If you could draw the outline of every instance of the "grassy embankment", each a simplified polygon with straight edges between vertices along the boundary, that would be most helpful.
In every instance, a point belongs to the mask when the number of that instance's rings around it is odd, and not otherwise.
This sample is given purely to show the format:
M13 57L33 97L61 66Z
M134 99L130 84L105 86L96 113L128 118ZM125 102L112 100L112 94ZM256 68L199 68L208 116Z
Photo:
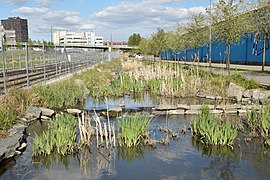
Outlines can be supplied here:
M0 123L1 131L5 131L11 127L16 121L17 117L21 117L24 113L26 105L43 106L56 109L61 109L71 107L79 107L84 104L84 101L88 95L98 98L122 96L126 94L132 94L141 93L147 90L156 95L185 97L188 96L193 96L200 91L204 91L216 95L226 96L227 85L232 81L244 86L246 88L255 88L259 87L255 82L246 80L239 75L227 76L215 75L208 72L199 70L199 68L190 68L179 65L169 63L169 64L159 62L157 63L144 63L136 61L123 61L115 60L115 61L102 64L95 67L95 68L74 76L68 80L53 84L47 85L38 85L34 86L30 89L17 89L9 90L8 95L3 98L0 105ZM76 79L82 80L90 93L86 94L84 89L80 84L75 83Z

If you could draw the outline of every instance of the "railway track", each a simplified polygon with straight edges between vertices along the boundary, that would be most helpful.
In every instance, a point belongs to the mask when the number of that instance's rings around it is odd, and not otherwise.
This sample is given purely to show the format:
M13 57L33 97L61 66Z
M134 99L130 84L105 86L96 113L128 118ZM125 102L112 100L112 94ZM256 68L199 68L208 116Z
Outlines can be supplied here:
M6 76L6 88L7 90L13 87L17 87L19 88L28 86L28 82L30 86L31 85L41 82L45 82L51 79L57 78L69 73L77 72L78 71L89 67L99 62L101 62L102 61L97 59L95 60L85 60L72 62L66 61L55 63L42 65L30 67L28 69L28 77L27 74L27 69L25 68L21 69L11 70L5 72ZM4 94L4 83L3 72L0 72L0 94Z

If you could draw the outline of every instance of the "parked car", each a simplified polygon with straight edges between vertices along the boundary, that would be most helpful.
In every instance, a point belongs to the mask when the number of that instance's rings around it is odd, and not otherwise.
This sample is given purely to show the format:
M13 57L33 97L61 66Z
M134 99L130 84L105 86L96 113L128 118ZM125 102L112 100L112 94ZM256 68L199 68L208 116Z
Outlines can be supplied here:
M139 54L135 55L136 60L137 59L142 59L140 60L144 59L144 56L140 54Z

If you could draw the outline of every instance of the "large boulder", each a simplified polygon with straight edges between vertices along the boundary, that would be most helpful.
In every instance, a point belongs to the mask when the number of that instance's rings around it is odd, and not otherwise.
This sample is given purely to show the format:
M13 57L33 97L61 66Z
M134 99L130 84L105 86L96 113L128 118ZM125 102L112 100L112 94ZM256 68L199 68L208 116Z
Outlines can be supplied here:
M29 118L35 118L39 119L41 116L42 111L37 107L29 106L27 106L26 109L26 117Z
M10 158L18 154L18 150L22 149L21 146L25 146L26 145L22 144L26 142L26 126L22 125L14 125L9 131L10 135L7 137L3 139L0 139L0 162L5 159Z
M254 89L256 90L252 90L252 98L256 100L261 100L269 98L270 94L270 91L262 91L258 89Z
M244 90L244 88L235 84L235 83L230 82L228 89L228 97L232 99L234 99L234 98L238 101L236 102L240 102L242 99L243 94Z

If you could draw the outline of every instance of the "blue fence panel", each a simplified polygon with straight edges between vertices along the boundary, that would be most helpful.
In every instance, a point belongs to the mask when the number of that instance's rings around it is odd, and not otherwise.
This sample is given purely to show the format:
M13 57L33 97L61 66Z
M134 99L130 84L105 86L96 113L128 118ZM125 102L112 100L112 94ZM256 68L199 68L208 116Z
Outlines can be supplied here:
M230 57L231 63L252 64L261 64L262 60L263 48L263 41L262 37L258 38L254 38L256 34L250 34L250 35L242 37L240 43L231 44L231 48ZM173 60L181 60L194 61L195 59L194 54L195 50L200 61L207 62L208 60L209 49L208 46L204 46L194 49L189 49L185 51L174 51L171 49L169 49L165 52L161 52L160 55L162 59ZM224 42L214 41L212 44L212 62L225 63L226 53L226 46ZM270 58L269 41L267 42L266 59L266 64L270 65Z

